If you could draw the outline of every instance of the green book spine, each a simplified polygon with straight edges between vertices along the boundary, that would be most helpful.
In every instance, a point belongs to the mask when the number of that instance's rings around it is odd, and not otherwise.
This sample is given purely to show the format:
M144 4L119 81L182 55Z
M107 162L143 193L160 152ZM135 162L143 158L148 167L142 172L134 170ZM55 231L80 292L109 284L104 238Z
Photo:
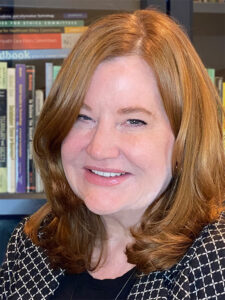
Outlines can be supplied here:
M215 83L215 69L213 68L207 68L207 70L208 74L211 79L214 85Z
M61 68L61 66L59 65L54 65L53 68L53 82L54 82Z
M84 20L0 20L0 27L61 27L80 26L84 26Z
M7 192L7 63L5 62L0 62L0 193L4 193Z

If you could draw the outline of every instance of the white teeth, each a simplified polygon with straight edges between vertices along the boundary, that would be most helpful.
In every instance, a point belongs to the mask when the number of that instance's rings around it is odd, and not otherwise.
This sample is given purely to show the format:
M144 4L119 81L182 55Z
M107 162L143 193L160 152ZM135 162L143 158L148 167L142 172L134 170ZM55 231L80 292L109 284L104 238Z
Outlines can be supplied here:
M95 170L91 170L91 172L100 176L107 177L114 177L123 175L126 173L120 173L108 172L104 172Z

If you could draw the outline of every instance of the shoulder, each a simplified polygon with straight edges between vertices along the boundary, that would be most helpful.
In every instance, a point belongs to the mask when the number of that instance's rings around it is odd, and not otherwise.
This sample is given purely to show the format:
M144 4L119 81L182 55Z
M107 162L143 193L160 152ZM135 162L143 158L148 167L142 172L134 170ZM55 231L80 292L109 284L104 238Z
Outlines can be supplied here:
M197 260L200 267L201 265L205 266L206 258L208 263L214 263L216 259L222 262L225 268L224 262L225 264L225 213L222 213L217 221L204 227L200 234L189 249L181 262L183 264L187 263L189 264Z
M223 213L217 221L204 227L203 229L180 261L170 269L151 273L147 275L142 274L137 280L129 296L129 299L136 299L137 294L140 299L159 299L164 300L169 299L178 300L182 299L189 300L201 300L209 299L214 300L225 299L225 213Z
M181 295L184 297L189 294L191 299L220 299L225 298L225 215L223 212L217 221L204 227L197 238L193 243L179 263L170 270L167 273L166 279L172 287L172 292L180 290L176 297L173 298L178 300Z
M31 291L40 297L36 299L45 299L45 296L52 293L57 288L59 284L58 278L63 274L63 270L55 270L51 269L49 260L44 250L34 244L24 232L24 226L28 218L23 219L15 229L9 241L5 259L0 269L0 294L6 295L6 298L10 296L21 297L27 297Z

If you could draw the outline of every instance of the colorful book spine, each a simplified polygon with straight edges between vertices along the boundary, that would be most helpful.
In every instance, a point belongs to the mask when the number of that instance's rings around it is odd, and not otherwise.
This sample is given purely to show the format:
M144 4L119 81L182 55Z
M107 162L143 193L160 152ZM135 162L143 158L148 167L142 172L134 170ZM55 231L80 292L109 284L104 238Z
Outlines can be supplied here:
M13 60L30 60L49 59L63 59L67 57L70 51L70 49L42 49L38 50L37 49L33 50L6 50L0 51L0 60L8 61Z
M82 12L72 11L70 9L66 9L64 10L60 8L61 9L47 8L35 8L35 11L33 8L25 7L16 7L16 11L13 7L0 7L0 20L30 20L47 19L51 20L58 19L85 19L87 18L87 14L86 12Z
M53 82L53 63L49 62L46 62L45 65L45 97L47 98L52 86Z
M53 65L53 82L54 82L61 68L61 66L59 65Z
M207 71L209 76L213 83L214 85L215 83L215 69L213 68L207 68Z
M74 28L74 27L18 27L20 28L14 27L10 27L6 28L0 27L0 34L29 34L48 33L64 33L66 32L66 28Z
M88 28L88 26L79 26L75 27L69 26L71 27L64 27L64 33L81 33L85 32Z
M44 102L44 91L39 89L35 91L35 125L36 125L42 109ZM40 193L43 192L43 183L40 175L39 170L35 169L35 178L36 192Z
M32 147L35 121L34 117L35 117L34 113L35 93L35 66L31 65L27 65L26 68L26 88L27 116L27 181L26 179L27 187L27 192L35 192L35 170L32 152Z
M84 20L71 20L67 19L69 20L0 20L0 27L57 27L80 26L84 26Z
M16 191L16 178L15 157L15 123L16 125L15 118L15 108L16 104L15 97L15 68L8 68L7 90L7 166L8 188L8 192L11 193L15 193Z
M62 33L61 36L61 48L65 48L72 49L75 44L78 40L82 34L83 33Z
M15 49L13 50L28 49L51 49L72 48L73 46L79 38L82 33L76 32L78 33L60 33L26 34L0 34L0 50L10 50Z
M26 193L26 149L27 145L26 126L26 68L25 64L16 64L16 192L22 193Z
M7 192L7 63L3 62L0 62L0 193L4 193Z
M17 50L22 49L53 49L62 48L62 37L60 33L54 33L50 34L0 34L0 49L3 50L8 50L13 49Z

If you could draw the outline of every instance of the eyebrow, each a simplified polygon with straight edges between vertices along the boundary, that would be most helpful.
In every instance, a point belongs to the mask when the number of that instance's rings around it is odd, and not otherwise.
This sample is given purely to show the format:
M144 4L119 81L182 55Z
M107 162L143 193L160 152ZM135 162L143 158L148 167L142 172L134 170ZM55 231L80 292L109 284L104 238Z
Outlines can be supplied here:
M145 113L151 116L152 116L152 112L151 112L146 109L142 107L136 106L132 106L130 107L125 107L118 110L117 113L122 114L138 113L140 112ZM81 107L89 111L92 111L91 107L84 103Z
M140 112L148 114L148 115L152 116L152 113L146 109L142 107L136 106L132 107L127 107L119 109L118 112L119 114L123 114L138 113Z

